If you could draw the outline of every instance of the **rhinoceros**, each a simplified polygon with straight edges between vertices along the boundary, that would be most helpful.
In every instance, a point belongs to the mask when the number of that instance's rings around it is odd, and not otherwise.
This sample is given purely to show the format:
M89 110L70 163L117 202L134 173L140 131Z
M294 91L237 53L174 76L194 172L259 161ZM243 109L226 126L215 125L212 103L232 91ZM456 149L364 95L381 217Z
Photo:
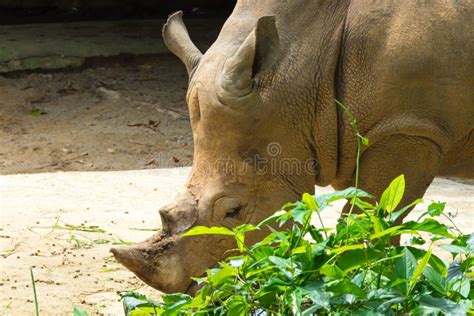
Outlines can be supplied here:
M358 146L353 119L357 119L357 131L369 139L369 146L363 146L360 153L360 187L378 197L394 177L404 173L406 180L406 193L402 205L422 196L435 176L461 176L474 179L474 0L359 0L249 1L240 0L225 23L216 41L203 55L192 42L179 12L171 15L163 29L164 40L169 49L183 61L189 75L189 87L186 95L194 141L194 158L190 177L183 191L173 204L160 210L162 232L135 246L111 249L117 259L150 286L165 292L188 291L193 287L191 277L201 275L229 253L225 251L236 246L227 236L179 237L182 233L197 225L233 227L243 223L258 223L287 202L299 199L304 192L312 192L315 185L341 189L354 185ZM261 237L262 231L254 234L249 243ZM335 100L345 105L349 115Z

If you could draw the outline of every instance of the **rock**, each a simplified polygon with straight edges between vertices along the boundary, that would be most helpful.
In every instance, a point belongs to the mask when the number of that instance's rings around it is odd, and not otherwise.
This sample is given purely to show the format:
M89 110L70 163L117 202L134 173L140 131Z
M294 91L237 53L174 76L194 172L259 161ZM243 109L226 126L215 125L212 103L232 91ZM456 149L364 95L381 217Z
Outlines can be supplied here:
M157 163L155 158L150 159L145 165L148 166L154 164L156 164Z
M118 100L120 97L120 93L114 90L108 89L104 87L99 87L97 90L98 93L103 97L108 98L112 100Z

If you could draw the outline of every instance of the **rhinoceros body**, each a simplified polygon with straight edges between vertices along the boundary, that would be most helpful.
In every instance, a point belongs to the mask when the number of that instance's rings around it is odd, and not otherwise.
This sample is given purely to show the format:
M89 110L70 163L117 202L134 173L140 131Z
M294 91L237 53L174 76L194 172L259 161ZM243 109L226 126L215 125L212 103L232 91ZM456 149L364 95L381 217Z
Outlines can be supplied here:
M470 0L391 1L361 0L344 1L322 0L288 1L239 1L214 44L204 55L192 44L179 13L170 16L163 33L166 44L185 64L190 76L187 98L195 146L192 174L182 194L175 203L160 211L164 232L134 247L112 249L116 258L151 286L166 292L190 290L191 276L198 276L225 256L225 251L234 246L229 238L218 236L179 238L180 234L194 226L235 226L245 222L258 223L286 202L298 199L303 192L312 192L314 185L331 185L338 189L354 185L357 151L357 140L351 118L357 118L357 131L369 139L369 145L361 147L359 187L378 196L393 178L401 174L406 176L406 194L402 203L407 203L422 196L436 175L474 177L474 2ZM343 103L349 112L337 105L335 99Z

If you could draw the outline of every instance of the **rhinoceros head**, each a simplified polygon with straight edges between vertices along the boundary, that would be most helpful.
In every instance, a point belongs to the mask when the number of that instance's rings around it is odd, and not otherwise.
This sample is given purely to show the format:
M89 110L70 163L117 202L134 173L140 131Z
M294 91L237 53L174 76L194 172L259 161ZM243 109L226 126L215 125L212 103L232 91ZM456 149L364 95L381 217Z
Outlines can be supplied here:
M227 236L179 237L193 226L221 226L232 227L245 223L257 223L275 211L285 202L296 199L301 191L290 183L294 180L286 177L290 170L282 171L285 167L290 168L294 160L288 161L288 165L280 165L285 156L284 148L293 148L298 144L286 134L292 128L278 119L278 113L273 113L271 100L266 97L262 74L270 71L278 59L279 41L274 16L264 16L250 21L250 29L234 45L227 43L220 45L218 40L204 56L191 41L181 18L182 13L178 12L170 16L163 30L164 39L169 49L183 61L190 76L187 98L194 141L194 156L192 172L184 191L173 204L160 210L163 231L138 245L111 249L117 260L128 268L149 285L164 292L189 291L192 283L191 277L199 277L209 268L229 254L228 250L236 247L233 239ZM311 180L299 180L300 185L312 188L314 175ZM257 232L247 240L252 243L262 232ZM295 157L290 149L287 157Z

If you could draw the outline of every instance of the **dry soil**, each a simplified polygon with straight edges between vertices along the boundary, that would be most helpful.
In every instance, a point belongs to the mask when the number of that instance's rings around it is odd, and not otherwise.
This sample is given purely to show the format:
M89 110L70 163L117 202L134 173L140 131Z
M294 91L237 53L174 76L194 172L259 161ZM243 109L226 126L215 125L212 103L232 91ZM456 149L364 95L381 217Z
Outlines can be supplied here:
M184 166L189 165L192 158L192 139L185 102L187 79L184 67L177 59L169 54L143 58L123 58L92 61L82 69L49 73L18 73L0 77L0 174L29 173L78 170L83 171L121 170Z

